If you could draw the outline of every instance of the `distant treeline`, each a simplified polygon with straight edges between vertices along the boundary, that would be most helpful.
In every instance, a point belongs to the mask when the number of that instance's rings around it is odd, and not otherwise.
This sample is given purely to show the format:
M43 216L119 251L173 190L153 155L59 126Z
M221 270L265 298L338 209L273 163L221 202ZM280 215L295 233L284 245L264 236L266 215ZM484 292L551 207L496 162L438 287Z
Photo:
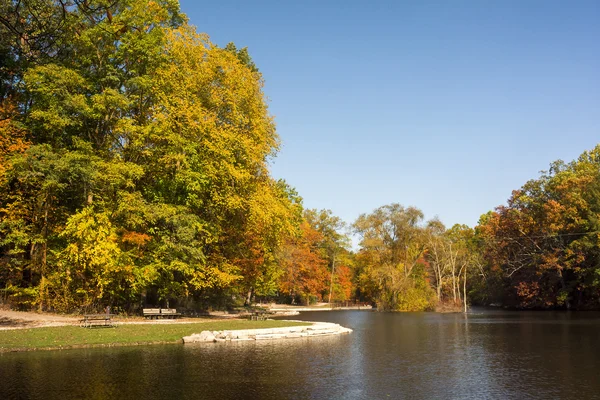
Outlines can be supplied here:
M438 304L499 303L511 306L545 308L595 308L599 307L598 222L599 147L570 164L554 163L549 173L514 192L507 205L483 216L478 227L457 226L447 229L437 220L425 222L421 210L392 203L360 217L350 228L361 237L360 250L352 253L346 225L329 211L304 210L300 195L285 182L271 178L267 163L278 151L279 139L262 90L263 77L246 50L232 44L220 48L190 25L175 0L58 1L54 0L3 1L0 7L0 301L16 307L66 312L101 309L110 304L115 311L135 312L145 305L167 305L185 308L227 308L259 300L297 302L369 300L383 309L404 310L434 309Z
M481 275L481 288L474 291L474 300L485 302L497 302L509 306L525 308L557 308L600 309L600 146L596 146L593 150L583 153L578 159L567 164L561 161L554 162L538 179L530 180L521 189L513 191L506 206L501 206L481 217L476 233L478 248L483 261Z
M355 257L356 288L383 308L406 310L434 308L437 303L495 305L513 308L552 309L600 309L600 145L569 164L559 161L552 163L549 170L512 193L506 205L484 214L475 229L459 224L447 230L437 219L424 223L422 212L413 208L406 209L396 204L382 207L371 214L361 216L354 226L362 235L361 248Z

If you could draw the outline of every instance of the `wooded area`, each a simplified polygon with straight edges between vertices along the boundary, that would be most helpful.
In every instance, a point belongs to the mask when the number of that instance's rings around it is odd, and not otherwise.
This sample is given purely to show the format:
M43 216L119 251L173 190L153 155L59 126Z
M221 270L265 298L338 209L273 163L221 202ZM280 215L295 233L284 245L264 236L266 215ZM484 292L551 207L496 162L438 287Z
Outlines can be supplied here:
M260 299L309 304L318 301L368 300L387 310L430 310L443 303L466 308L469 303L539 308L600 308L599 226L600 146L570 163L555 162L548 172L512 193L507 205L485 214L475 229L459 224L448 229L438 220L425 221L421 210L392 203L361 216L350 227L327 210L306 210L296 189L270 176L267 162L278 153L279 139L262 90L263 77L246 50L230 44L221 49L190 25L175 0L147 1L143 0L87 1L28 0L0 2L0 298L15 307L65 312L99 310L110 304L115 312L137 312L147 304L199 309L232 307ZM350 233L360 235L360 250L351 250Z

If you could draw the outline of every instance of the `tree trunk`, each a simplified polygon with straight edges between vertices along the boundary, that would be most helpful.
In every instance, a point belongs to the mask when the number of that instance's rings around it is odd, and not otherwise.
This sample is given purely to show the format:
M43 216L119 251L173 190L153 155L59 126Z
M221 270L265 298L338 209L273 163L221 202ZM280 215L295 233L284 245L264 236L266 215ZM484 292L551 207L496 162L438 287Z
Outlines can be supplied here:
M45 275L47 264L47 250L48 226L49 204L48 197L45 202L44 216L43 237L42 252L42 256L40 272L40 278L41 286L43 290L47 290L45 283ZM43 311L44 306L44 302L47 301L48 297L47 293L43 293L43 299L40 299L39 308L39 312Z
M252 305L251 304L251 301L253 296L254 288L252 287L250 287L248 291L247 296L245 301L245 305L248 306Z
M330 283L329 299L328 300L329 305L331 305L332 290L333 286L333 282L335 267L335 255L334 255L332 263L332 267Z
M466 264L464 268L465 270L463 284L463 293L464 309L465 314L467 311L467 299L466 292L467 274L467 267Z
M558 274L560 278L561 286L562 290L566 292L567 292L567 295L565 299L565 305L568 311L571 307L571 306L568 294L567 289L566 291L567 287L561 269L558 269Z
M452 249L452 244L450 244L449 247L449 252L451 265L452 273L452 278L453 300L455 304L457 300L457 293L456 272L456 258L453 254Z
M456 290L456 279L455 272L455 268L453 265L452 270L452 277L453 295L453 300L456 304L457 297Z

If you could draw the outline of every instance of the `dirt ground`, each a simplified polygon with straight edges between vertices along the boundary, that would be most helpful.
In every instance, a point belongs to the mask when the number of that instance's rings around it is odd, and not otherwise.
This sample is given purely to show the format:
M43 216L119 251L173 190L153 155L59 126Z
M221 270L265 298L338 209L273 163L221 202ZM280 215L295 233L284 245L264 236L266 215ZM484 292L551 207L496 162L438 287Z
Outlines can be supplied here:
M76 326L80 324L81 316L70 316L48 313L13 311L0 309L0 330L25 329L32 328L61 326L74 325ZM149 323L156 324L193 323L212 321L216 317L198 318L163 319L161 320L147 320L141 317L132 317L128 318L117 316L113 320L118 324L145 324Z
M47 313L24 312L5 310L0 310L0 330L29 328L54 326L75 325L79 324L79 318Z
M16 311L9 310L0 306L0 330L23 329L72 325L76 326L80 324L81 316L73 315L72 316L66 315L47 313ZM114 321L118 324L145 324L149 323L156 324L193 323L212 321L215 319L227 319L246 318L248 315L238 314L230 314L226 312L222 312L214 311L205 316L194 318L148 320L141 317L123 317L118 315L114 317ZM283 307L277 311L277 314L282 316L286 315L290 316L299 314L295 309L305 310L306 308L295 306L270 304L260 306L269 308L276 307ZM309 309L321 309L328 304L322 303Z

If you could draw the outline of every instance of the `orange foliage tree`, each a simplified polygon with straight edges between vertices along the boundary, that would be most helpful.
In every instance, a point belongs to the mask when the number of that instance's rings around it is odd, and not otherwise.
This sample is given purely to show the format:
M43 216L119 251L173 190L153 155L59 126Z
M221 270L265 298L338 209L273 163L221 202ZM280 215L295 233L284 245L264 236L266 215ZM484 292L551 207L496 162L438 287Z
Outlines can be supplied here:
M18 115L14 104L13 104L7 100L0 103L0 178L1 180L8 166L9 159L12 154L24 152L29 146L29 142L25 139L25 130L15 121L15 117Z
M321 300L324 292L328 289L329 278L327 266L327 261L322 255L319 245L323 239L323 235L310 226L307 222L303 222L300 226L300 232L298 236L287 241L284 247L282 257L283 274L280 280L280 292L291 297L293 304L298 298L308 305L311 300Z
M349 266L341 264L341 265L336 266L333 285L332 296L335 301L347 301L351 299L353 295L354 290L353 279L353 274L352 270Z
M559 160L552 164L550 170L537 179L531 180L518 190L514 190L507 204L483 216L477 229L479 237L484 244L484 255L487 262L487 274L492 277L501 275L502 297L504 304L527 308L597 308L600 304L600 267L598 269L600 233L600 145L592 150L584 153L576 160L567 164Z

